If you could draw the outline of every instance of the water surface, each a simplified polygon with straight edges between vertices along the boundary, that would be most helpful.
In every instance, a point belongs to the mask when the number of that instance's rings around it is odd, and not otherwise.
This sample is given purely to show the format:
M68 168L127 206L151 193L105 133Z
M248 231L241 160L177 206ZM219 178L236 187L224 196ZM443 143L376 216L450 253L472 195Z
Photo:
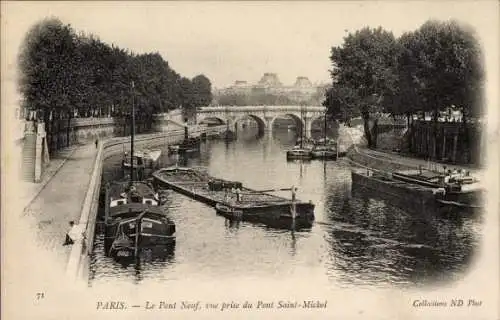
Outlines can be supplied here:
M163 165L178 163L191 166L206 166L211 175L242 182L250 188L259 189L298 187L298 199L315 202L316 222L311 230L302 231L278 230L261 225L243 222L233 223L215 214L214 209L171 191L165 209L177 225L177 243L174 251L168 254L143 256L139 263L126 266L117 263L104 255L103 234L97 234L90 269L90 285L105 283L135 283L143 287L153 283L182 280L192 278L215 278L221 281L240 276L259 278L286 278L292 281L312 277L337 287L386 287L390 286L409 287L453 281L462 277L468 267L479 242L480 222L470 218L452 219L419 217L392 206L384 201L367 196L351 195L350 167L345 160L334 161L286 162L285 150L294 144L298 136L292 131L282 130L259 137L254 129L248 127L238 132L238 140L234 142L212 141L203 144L201 154L188 159L181 159L168 155L166 148L161 160ZM119 173L121 155L106 160L103 180L114 179Z

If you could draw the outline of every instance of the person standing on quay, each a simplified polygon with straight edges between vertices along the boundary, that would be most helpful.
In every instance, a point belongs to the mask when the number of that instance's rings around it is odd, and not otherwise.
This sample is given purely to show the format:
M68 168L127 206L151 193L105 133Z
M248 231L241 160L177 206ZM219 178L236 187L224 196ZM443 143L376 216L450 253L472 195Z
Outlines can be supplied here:
M69 224L70 228L66 235L66 238L64 243L63 244L64 246L69 245L71 245L78 241L84 240L84 236L83 231L79 226L75 225L74 221L70 221Z
M95 142L96 150L98 147L98 139L96 139Z

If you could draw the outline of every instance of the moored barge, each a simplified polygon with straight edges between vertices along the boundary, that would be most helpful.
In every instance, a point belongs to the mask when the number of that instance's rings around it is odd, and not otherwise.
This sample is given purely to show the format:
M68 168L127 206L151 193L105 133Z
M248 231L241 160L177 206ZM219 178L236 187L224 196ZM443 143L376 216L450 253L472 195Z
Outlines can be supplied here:
M159 170L153 173L154 184L156 188L163 188L170 189L215 208L217 213L229 219L263 223L268 226L279 228L293 228L298 229L311 227L314 220L314 203L293 199L296 193L292 193L292 200L265 192L243 187L242 183L214 178L207 173L199 169L180 167L172 167Z
M182 153L182 154L199 152L200 150L201 138L199 137L189 137L188 131L188 127L186 125L184 128L184 139L181 143L168 146L168 150L170 154Z
M137 249L152 248L159 246L170 246L175 245L175 235L176 229L175 224L165 213L158 195L154 193L153 189L147 183L135 181L125 181L119 182L107 183L105 187L106 196L105 215L105 245L108 255L117 258L125 258L137 256Z
M411 211L416 213L431 214L447 212L462 212L468 214L476 213L482 209L482 194L483 190L479 189L473 190L464 189L459 191L455 185L443 185L431 183L426 184L419 179L411 179L409 175L397 172L393 173L389 173L374 171L369 169L365 171L361 170L357 172L353 170L351 173L353 191L361 190L374 192L380 198L387 199L390 203L407 211Z
M178 153L183 153L181 154L198 152L200 151L200 147L201 141L199 138L190 138L185 140L179 144L169 145L168 147L169 153L173 154Z
M335 146L323 145L315 145L312 150L311 153L311 157L314 159L332 160L336 160L337 158L337 150Z
M305 148L303 148L299 146L296 146L290 150L286 150L286 156L287 160L311 160L312 158L312 154L311 149Z

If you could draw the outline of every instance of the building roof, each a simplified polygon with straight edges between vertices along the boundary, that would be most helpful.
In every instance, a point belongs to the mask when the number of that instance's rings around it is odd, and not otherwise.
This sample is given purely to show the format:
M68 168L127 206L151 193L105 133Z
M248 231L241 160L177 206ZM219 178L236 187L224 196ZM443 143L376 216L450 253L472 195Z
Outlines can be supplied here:
M296 81L294 85L296 87L311 87L312 85L311 81L306 77L302 76L300 76L296 78Z
M283 85L282 84L279 79L276 73L264 73L264 74L258 83L259 85L275 87L279 87Z

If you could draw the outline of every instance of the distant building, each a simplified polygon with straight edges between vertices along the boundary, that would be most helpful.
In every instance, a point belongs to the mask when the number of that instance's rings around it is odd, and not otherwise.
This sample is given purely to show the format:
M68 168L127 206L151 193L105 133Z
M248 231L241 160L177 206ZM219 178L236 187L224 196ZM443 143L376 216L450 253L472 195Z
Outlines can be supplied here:
M259 86L269 87L273 88L277 88L282 86L282 83L280 82L278 77L277 74L273 73L265 73L258 83Z
M247 81L237 80L236 79L234 86L237 87L244 87L248 86L248 85Z
M308 78L303 76L298 76L294 85L295 87L300 88L308 88L312 87L312 83L311 82Z
M252 94L270 94L279 96L283 96L298 104L306 102L310 104L321 104L328 85L324 84L319 84L313 85L311 81L306 76L298 76L293 85L284 85L279 79L278 75L275 73L270 73L266 72L257 83L251 84L243 80L236 80L234 84L228 87L216 90L214 93L214 103L217 104L217 97L225 95L233 95L252 96Z

